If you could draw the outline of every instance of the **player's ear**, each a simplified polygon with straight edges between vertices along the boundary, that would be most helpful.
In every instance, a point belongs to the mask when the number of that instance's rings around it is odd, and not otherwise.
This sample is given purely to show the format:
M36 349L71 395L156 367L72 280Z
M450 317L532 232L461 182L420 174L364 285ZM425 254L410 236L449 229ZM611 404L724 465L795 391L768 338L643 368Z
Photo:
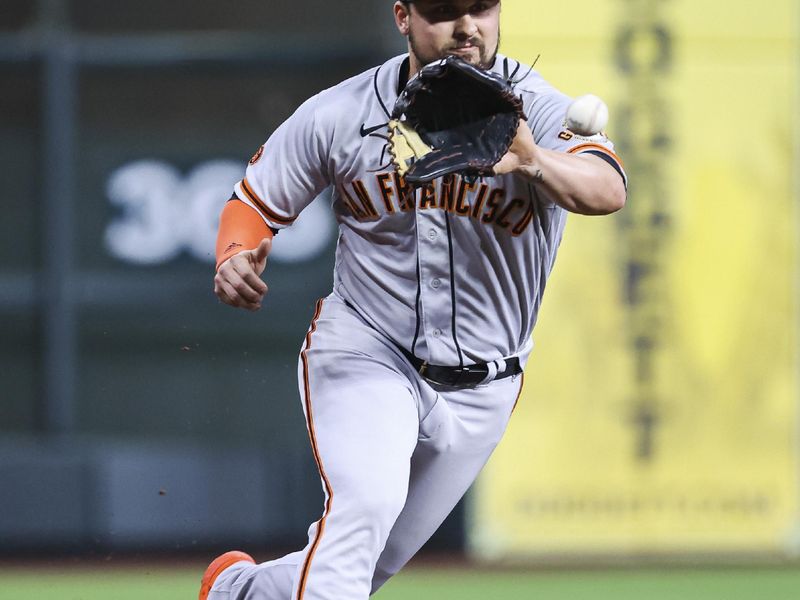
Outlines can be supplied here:
M404 36L408 36L409 30L410 5L407 4L401 1L396 1L394 5L394 13L396 25L400 33Z

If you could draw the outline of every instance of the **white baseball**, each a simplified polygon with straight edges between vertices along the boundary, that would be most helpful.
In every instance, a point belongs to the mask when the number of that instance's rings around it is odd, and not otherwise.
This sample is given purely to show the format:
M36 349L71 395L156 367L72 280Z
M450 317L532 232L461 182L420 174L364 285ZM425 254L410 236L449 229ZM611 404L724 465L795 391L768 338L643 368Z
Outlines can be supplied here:
M608 108L602 99L592 94L588 94L575 98L568 108L566 115L566 124L569 129L578 135L589 136L593 135L603 130L606 126L608 122Z

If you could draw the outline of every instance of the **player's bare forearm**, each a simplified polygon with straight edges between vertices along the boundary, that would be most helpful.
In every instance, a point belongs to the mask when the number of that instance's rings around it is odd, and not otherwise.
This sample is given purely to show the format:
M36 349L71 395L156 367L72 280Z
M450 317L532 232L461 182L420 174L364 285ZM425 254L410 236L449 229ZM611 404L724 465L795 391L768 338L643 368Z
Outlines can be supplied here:
M575 155L543 148L535 143L530 129L521 121L517 135L508 153L495 167L495 173L513 173L535 184L551 200L570 212L587 215L603 215L612 213L622 208L625 204L627 193L623 179L613 167L600 157L587 154Z
M590 155L573 155L537 147L534 160L527 164L522 164L515 172L534 183L538 187L543 190L548 198L570 212L587 215L605 215L618 211L625 205L627 193L622 177L612 166L598 156Z

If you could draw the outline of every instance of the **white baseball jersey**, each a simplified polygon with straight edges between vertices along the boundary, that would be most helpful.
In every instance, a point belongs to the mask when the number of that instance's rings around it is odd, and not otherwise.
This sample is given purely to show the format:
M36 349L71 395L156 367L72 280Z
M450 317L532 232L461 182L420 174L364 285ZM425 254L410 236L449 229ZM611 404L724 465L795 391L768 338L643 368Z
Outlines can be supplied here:
M215 582L208 600L366 600L416 553L467 490L501 438L520 393L523 377L503 359L517 357L523 363L531 349L531 334L564 227L566 212L521 178L509 175L468 181L456 176L437 180L431 188L406 189L389 162L385 139L389 114L406 79L406 56L400 56L310 98L276 131L252 159L244 178L236 187L237 197L257 210L272 229L287 227L324 188L333 187L332 204L340 228L333 292L319 303L300 355L298 380L309 436L325 495L323 515L309 529L308 545L301 551L257 565L242 561L224 571ZM516 72L520 79L516 85L537 144L549 149L597 153L625 176L608 140L602 135L588 139L576 137L562 126L569 100L524 66L499 55L495 67L496 73ZM435 365L452 367L497 361L485 379L470 388L423 376L408 353Z
M291 225L303 208L328 186L333 187L332 206L340 227L333 290L360 313L373 327L405 350L435 365L461 365L519 356L523 364L531 348L531 334L565 225L566 211L549 200L534 185L510 174L469 182L457 176L437 180L431 189L405 189L389 160L385 139L389 114L405 81L406 55L402 55L311 97L273 134L247 167L246 176L235 188L237 197L257 210L271 228L278 229ZM584 139L566 130L563 121L570 99L547 83L536 71L498 54L493 71L501 75L515 72L519 80L514 89L522 98L528 123L539 146L567 152L593 152L606 159L625 177L611 143L603 134Z
M333 292L319 303L299 357L298 380L311 446L325 494L324 514L310 528L305 549L258 565L243 561L225 570L215 582L208 600L367 600L418 551L469 488L502 436L522 388L522 377L512 356L524 362L531 348L531 334L564 227L566 212L547 198L535 186L515 176L489 177L472 182L455 176L439 179L430 188L406 189L389 161L385 140L390 111L407 76L407 56L400 56L310 98L277 130L251 160L245 177L236 187L237 197L257 210L272 229L286 228L323 189L332 186L333 207L340 229ZM606 137L579 138L563 127L569 99L523 65L499 55L494 68L498 74L516 73L527 121L539 146L556 150L597 153L626 177ZM468 387L425 376L408 352L434 365L457 367L492 362L485 378Z

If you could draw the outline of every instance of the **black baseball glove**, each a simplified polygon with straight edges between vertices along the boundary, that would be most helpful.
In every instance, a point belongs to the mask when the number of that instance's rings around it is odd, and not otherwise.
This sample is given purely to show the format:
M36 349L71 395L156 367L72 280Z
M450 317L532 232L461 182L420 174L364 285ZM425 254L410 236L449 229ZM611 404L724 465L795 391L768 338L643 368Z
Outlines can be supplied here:
M481 69L455 56L450 56L426 66L408 82L395 104L389 125L390 150L396 170L410 185L422 185L449 173L459 173L469 178L493 174L493 167L507 152L516 134L520 119L524 117L522 100L515 94L510 82L498 75Z

